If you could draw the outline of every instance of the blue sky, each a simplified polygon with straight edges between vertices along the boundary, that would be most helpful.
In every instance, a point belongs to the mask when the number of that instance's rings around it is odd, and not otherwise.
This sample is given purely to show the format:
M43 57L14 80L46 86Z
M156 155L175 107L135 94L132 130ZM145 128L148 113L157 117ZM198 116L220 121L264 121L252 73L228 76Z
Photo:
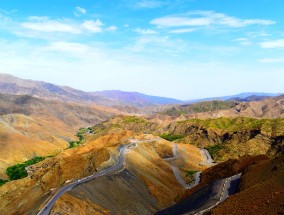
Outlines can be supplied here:
M284 19L283 12L284 0L143 0L96 0L92 1L86 0L31 0L27 1L17 0L0 0L0 72L14 75L19 77L50 82L57 84L70 86L87 91L118 89L126 91L136 91L148 94L187 99L226 95L247 91L270 92L284 92Z

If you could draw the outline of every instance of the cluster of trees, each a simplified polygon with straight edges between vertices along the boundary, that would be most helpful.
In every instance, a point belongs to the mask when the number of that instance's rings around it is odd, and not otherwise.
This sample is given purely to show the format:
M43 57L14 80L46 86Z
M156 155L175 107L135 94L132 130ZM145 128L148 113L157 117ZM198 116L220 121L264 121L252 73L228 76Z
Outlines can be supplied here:
M28 176L28 174L25 168L29 166L37 163L45 159L45 157L35 156L35 157L23 163L17 164L13 166L11 166L6 169L6 173L8 176L10 180L15 180L23 178Z

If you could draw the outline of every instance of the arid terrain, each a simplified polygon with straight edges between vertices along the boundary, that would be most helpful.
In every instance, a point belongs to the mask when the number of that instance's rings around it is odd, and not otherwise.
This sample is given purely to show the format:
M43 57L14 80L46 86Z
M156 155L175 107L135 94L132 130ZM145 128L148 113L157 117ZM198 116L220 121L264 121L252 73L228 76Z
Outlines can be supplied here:
M199 201L200 207L194 208L194 212L203 211L210 214L283 214L283 165L284 141L283 96L273 97L254 97L244 101L209 101L183 105L176 104L150 105L149 101L155 102L158 97L148 97L141 94L131 94L115 91L93 94L81 92L65 87L60 87L42 82L36 82L5 76L1 83L0 89L7 89L0 96L0 145L1 149L0 166L0 214L93 214L172 214L172 210L184 211L191 202ZM234 186L235 191L224 197L224 187L231 187L226 182L235 175L241 175ZM100 100L105 102L109 99L122 101L113 103L107 107L98 105ZM48 203L58 194L58 198L52 203ZM134 105L130 102L127 98L133 98ZM71 189L62 191L68 185ZM159 98L160 103L166 98ZM208 198L203 203L204 195ZM223 201L216 201L217 197Z

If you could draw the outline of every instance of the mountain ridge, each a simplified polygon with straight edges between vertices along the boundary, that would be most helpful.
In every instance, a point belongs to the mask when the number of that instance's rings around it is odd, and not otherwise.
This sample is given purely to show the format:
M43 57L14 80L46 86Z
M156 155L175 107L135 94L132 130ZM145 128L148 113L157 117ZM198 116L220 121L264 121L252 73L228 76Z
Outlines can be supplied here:
M78 102L93 103L99 105L112 107L117 106L122 107L126 106L137 107L143 107L159 105L188 104L202 101L223 100L250 101L261 100L269 97L273 97L281 95L281 93L250 92L246 92L234 95L227 96L213 97L190 100L183 100L159 96L148 95L138 92L129 92L118 90L108 90L92 92L88 92L67 86L62 86L42 81L37 81L29 79L24 79L13 76L14 75L0 73L0 93L16 95L29 95L38 98L49 100L55 100L67 102Z

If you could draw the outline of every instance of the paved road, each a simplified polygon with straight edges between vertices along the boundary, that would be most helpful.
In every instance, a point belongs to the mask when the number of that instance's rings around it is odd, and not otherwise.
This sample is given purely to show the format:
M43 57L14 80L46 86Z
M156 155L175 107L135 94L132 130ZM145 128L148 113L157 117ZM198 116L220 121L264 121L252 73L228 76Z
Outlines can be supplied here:
M125 159L125 154L127 149L137 146L137 142L133 142L125 146L124 146L120 149L120 153L119 158L117 164L99 172L94 174L78 180L59 189L56 194L52 197L42 210L37 214L40 215L47 215L51 212L50 211L54 204L57 200L59 198L66 192L78 185L94 179L105 175L109 173L114 171L118 171L119 169L123 168L124 163Z
M127 150L128 149L139 146L138 145L138 143L143 142L149 142L158 141L162 138L155 138L157 139L146 140L142 140L138 141L134 139L130 139L129 142L131 142L127 145L123 146L120 150L120 154L118 160L118 161L115 165L108 168L92 175L86 177L78 180L59 189L56 194L52 197L42 210L37 214L39 215L47 215L51 212L50 211L54 204L57 200L59 198L66 192L70 190L74 187L78 185L94 179L103 176L112 172L117 172L121 169L123 168L125 159L125 154Z
M184 188L189 189L199 184L200 182L200 180L201 172L198 172L193 175L194 177L194 181L188 184L185 181L180 175L180 171L179 170L175 165L171 163L172 169L175 176L177 180ZM201 150L201 154L207 159L207 163L209 164L213 164L214 162L214 161L207 150L203 149L199 149ZM170 161L177 159L178 155L177 154L178 144L174 144L173 151L173 157L169 158L166 158L163 160Z
M242 174L241 173L227 178L226 179L223 185L222 190L220 194L219 200L214 204L200 211L195 212L193 213L189 213L192 214L197 215L201 215L208 211L212 209L225 200L230 196L228 195L233 195L237 190L237 186L240 180Z
M204 155L207 159L207 161L206 162L210 164L214 164L214 161L211 156L209 152L205 149L200 149L202 154L203 154L203 157Z

